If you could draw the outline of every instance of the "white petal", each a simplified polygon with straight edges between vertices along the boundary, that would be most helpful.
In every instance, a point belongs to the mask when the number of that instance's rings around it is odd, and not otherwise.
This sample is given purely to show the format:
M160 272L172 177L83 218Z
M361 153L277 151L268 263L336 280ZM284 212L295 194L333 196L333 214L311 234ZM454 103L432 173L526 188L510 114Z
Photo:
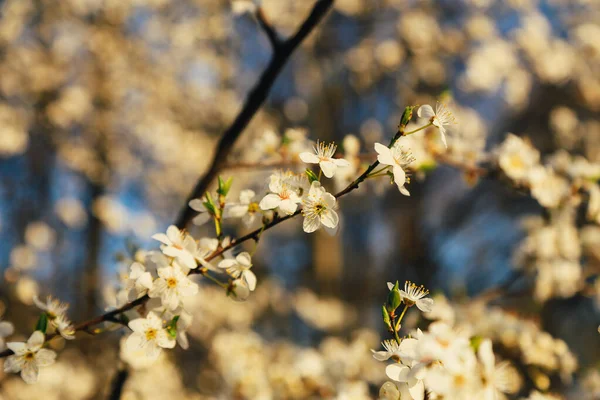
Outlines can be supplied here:
M315 164L319 163L320 159L319 158L316 154L309 152L303 152L299 154L299 157L303 162L308 163Z
M275 194L268 194L260 201L259 206L262 210L270 210L275 208L278 207L281 202L281 199L279 195Z
M166 234L170 241L175 243L180 241L181 237L181 233L179 229L174 225L170 225L167 229Z
M131 320L128 324L129 328L131 328L133 332L144 332L146 327L146 322L144 318L136 318L138 319Z
M193 255L186 251L182 251L177 257L182 264L186 267L191 269L195 269L197 266L197 264Z
M225 259L220 262L219 261L218 267L224 269L228 269L237 266L237 261L234 259Z
M298 207L297 203L289 199L285 199L279 204L279 208L282 212L283 213L287 215L291 215L296 211Z
M160 297L167 287L167 285L166 281L162 278L157 278L153 283L152 288L149 290L148 295L151 299L152 298ZM130 321L129 325L131 329L135 331L138 329L134 329L131 325Z
M23 363L20 359L15 356L9 356L4 362L4 372L12 373L16 373L22 370Z
M160 242L164 244L169 245L171 244L171 242L167 236L163 233L159 233L152 235L152 237L151 238Z
M375 143L374 147L376 151L378 154L378 160L381 164L388 165L394 165L396 164L394 159L389 148L379 143Z
M337 168L337 165L332 161L322 161L318 164L326 177L329 178L333 177Z
M132 351L137 351L144 347L146 344L146 342L144 338L142 333L133 332L128 338L127 337L125 344L126 348Z
M41 348L44 343L45 339L45 335L41 331L37 330L32 333L32 334L28 340L27 345L30 349L35 350L33 349Z
M419 309L424 312L431 312L434 303L433 299L429 298L424 298L417 301L416 304Z
M253 190L245 189L247 190L242 190L240 193L240 203L244 204L248 204L251 202L255 195L255 193Z
M38 378L38 368L35 362L29 362L25 363L22 370L21 371L21 376L24 381L29 384L32 384L37 382Z
M408 379L408 375L410 371L410 368L402 364L396 363L395 364L391 364L387 366L385 371L387 376L391 379L398 382L406 382Z
M391 356L391 353L390 353L386 351L377 351L371 350L375 359L379 361L384 361L388 360Z
M140 286L147 289L151 289L153 286L153 281L152 276L149 272L145 272L137 279L136 283Z
M303 228L304 232L309 233L310 233L314 232L320 228L321 222L319 217L315 215L315 216L308 218L310 217L305 217L303 223Z
M440 127L439 129L440 131L441 139L445 147L447 148L447 142L445 134L445 129L444 127Z
M419 108L417 112L418 117L423 118L429 119L435 116L435 113L433 109L430 105L424 105L420 107Z
M176 344L176 340L171 337L167 332L163 330L163 331L159 332L159 333L156 340L158 345L163 348L174 348Z
M337 158L339 159L333 159L333 162L339 167L348 167L351 165L350 162L342 158Z
M486 370L493 370L495 365L495 357L492 348L492 342L488 339L484 339L481 343L478 349L478 356L480 360L484 366Z
M195 225L200 226L204 224L210 220L211 219L211 215L207 212L203 212L196 216L192 221Z
M54 351L47 349L41 349L36 353L35 358L35 360L38 365L43 367L51 365L54 363L57 355Z
M243 252L236 256L236 261L243 266L248 267L248 268L252 266L250 253L246 252Z
M7 342L6 344L7 348L13 351L14 353L18 355L23 353L27 351L27 347L26 343L22 342Z
M339 218L337 213L335 211L331 210L326 210L322 212L321 217L321 223L325 226L329 228L336 228L339 222Z
M394 284L390 282L387 282L387 286L390 291L394 288Z
M413 386L408 385L408 390L410 394L414 400L423 400L424 398L424 385L423 381L418 380Z
M252 271L248 270L243 272L242 277L246 284L247 284L248 288L250 291L254 291L256 287L257 280L255 275Z
M205 208L202 200L200 199L193 199L188 203L189 207L199 212L205 212L206 210L206 208Z

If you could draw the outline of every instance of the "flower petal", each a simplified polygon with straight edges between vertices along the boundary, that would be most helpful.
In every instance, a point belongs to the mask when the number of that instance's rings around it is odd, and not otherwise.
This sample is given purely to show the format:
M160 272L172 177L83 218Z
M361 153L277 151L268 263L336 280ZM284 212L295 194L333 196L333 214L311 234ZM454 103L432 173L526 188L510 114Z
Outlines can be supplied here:
M322 161L318 164L323 172L324 175L328 178L332 178L334 175L337 168L337 165L332 161L326 160L328 161Z
M275 208L279 206L281 202L281 199L279 195L275 194L268 194L260 201L259 206L262 210L270 210Z
M419 108L417 112L418 117L423 118L429 119L435 116L435 113L433 109L430 105L424 105L420 107Z
M303 152L299 154L299 158L304 162L306 163L315 164L319 163L320 159L319 158L316 154L309 152Z
M410 372L410 368L402 364L397 363L391 364L387 366L385 371L387 376L391 379L398 382L407 382L409 373Z
M47 349L41 349L36 353L35 360L38 366L42 366L43 367L51 365L54 363L57 355L54 351Z
M376 151L378 154L378 160L381 164L388 165L394 165L396 164L391 153L391 151L392 150L380 143L375 143L374 147Z

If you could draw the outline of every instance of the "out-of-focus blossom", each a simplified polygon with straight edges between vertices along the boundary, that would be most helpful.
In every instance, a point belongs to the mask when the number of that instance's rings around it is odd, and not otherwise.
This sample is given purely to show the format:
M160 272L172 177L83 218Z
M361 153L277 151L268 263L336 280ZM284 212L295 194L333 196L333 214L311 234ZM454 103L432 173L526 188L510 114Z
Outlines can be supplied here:
M44 335L41 331L35 331L30 337L26 343L22 342L8 342L7 347L15 353L5 360L4 367L4 371L14 373L20 372L23 379L26 383L32 384L38 381L39 367L44 367L52 365L55 361L57 355L54 351L42 348L45 340Z

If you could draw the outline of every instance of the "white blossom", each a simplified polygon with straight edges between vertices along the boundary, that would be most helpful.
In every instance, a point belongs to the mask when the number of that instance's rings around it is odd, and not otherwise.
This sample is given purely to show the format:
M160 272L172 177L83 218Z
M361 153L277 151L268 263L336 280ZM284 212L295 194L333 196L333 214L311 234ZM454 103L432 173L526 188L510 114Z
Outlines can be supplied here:
M40 331L35 330L26 343L22 342L8 342L7 347L14 352L14 355L9 356L4 363L4 371L14 373L20 372L23 380L29 384L36 383L38 378L39 371L39 367L45 367L55 363L56 354L54 351L42 348L45 340L44 334Z
M152 238L162 243L161 247L161 251L166 255L174 258L187 268L193 269L197 267L194 255L196 252L196 243L190 235L183 231L178 229L174 224L168 227L166 234L160 233L154 234Z
M498 156L498 163L500 167L509 178L517 181L526 180L533 168L539 165L540 156L539 151L532 146L529 142L513 134L508 134L504 141L497 150Z
M256 286L257 280L255 275L251 270L252 265L250 253L242 252L234 258L228 258L221 261L218 265L218 267L226 270L230 276L236 279L241 279L250 291L254 291Z
M281 174L275 174L270 177L269 189L271 193L268 194L261 200L259 205L262 210L269 210L276 209L286 215L292 215L298 209L298 204L302 201L293 187L292 187L287 184L287 180L281 179Z
M187 277L178 265L174 265L161 268L157 271L159 277L154 281L153 286L148 292L149 298L156 298L160 297L162 304L168 309L172 310L176 309L179 305L182 297L194 296L198 291L198 285Z
M346 160L342 158L332 158L338 146L332 143L326 146L323 142L318 142L314 148L314 152L303 152L298 155L303 162L311 164L318 164L326 177L329 178L333 177L338 167L347 167L351 164Z
M404 185L409 182L405 170L415 159L412 157L411 152L404 149L397 141L391 149L379 143L375 143L374 147L378 155L379 164L391 166L394 178L394 181L398 187L399 191L406 196L410 196L409 192Z
M433 125L439 129L441 136L442 141L447 148L447 143L445 134L446 132L446 126L448 126L456 123L454 117L444 104L437 103L435 112L430 105L424 105L419 108L417 113L418 117L428 119Z
M132 351L140 350L144 350L146 356L151 359L156 359L160 354L162 348L173 348L176 344L176 339L170 335L164 327L162 319L153 312L149 312L146 318L138 318L129 322L128 326L132 329L133 333L127 338L125 345Z
M40 301L38 297L34 295L33 300L35 305L46 313L50 325L64 338L70 340L74 339L74 335L75 331L70 321L66 315L69 305L58 300L48 296L45 303Z
M319 229L321 225L332 230L337 228L339 221L339 216L335 210L337 207L337 201L335 197L324 189L318 181L314 181L307 195L303 200L303 204L302 213L304 217L303 226L303 230L307 233L311 233Z
M141 263L137 262L133 262L130 267L130 271L124 279L124 286L118 295L120 304L132 301L144 295L152 286L153 279L151 273L147 272L145 266Z
M223 218L241 218L243 223L247 226L252 225L256 219L259 209L259 205L257 202L253 201L256 194L253 190L248 189L240 191L239 202L235 203L226 204L223 214Z
M410 281L405 282L404 290L400 290L400 294L404 303L409 306L417 305L420 310L427 313L432 310L433 303L433 299L429 298L425 298L430 292L422 286L418 286ZM390 281L387 284L389 290L392 290L394 286Z

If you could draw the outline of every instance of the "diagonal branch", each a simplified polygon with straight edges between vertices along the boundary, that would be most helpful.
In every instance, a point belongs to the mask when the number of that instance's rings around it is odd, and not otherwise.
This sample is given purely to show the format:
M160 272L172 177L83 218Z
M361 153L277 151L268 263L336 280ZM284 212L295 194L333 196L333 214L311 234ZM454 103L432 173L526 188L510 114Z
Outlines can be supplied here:
M188 197L174 224L181 229L185 227L193 217L195 213L188 205L190 200L203 196L211 183L225 164L228 156L237 140L255 114L264 102L273 84L291 55L300 44L313 30L322 19L333 4L333 0L318 0L310 14L295 34L275 47L271 60L255 86L250 92L241 111L231 125L221 137L209 168L199 180L193 190ZM267 24L271 30L273 29Z
M324 17L332 5L334 0L318 0L307 18L294 35L279 44L274 50L273 56L258 82L249 94L242 109L232 124L223 135L219 143L211 164L208 170L200 179L186 201L175 222L180 229L185 227L196 213L188 206L189 200L200 197L206 192L210 184L225 164L228 155L239 136L264 102L275 80L294 51L313 30ZM109 321L113 321L115 317L144 303L150 298L146 295L121 307L78 324L74 327L76 331L88 331L90 327ZM218 256L228 249L250 239L256 239L260 234L256 232L254 236L247 235L233 242L226 248L216 252L209 256L208 261ZM0 352L0 358L4 358L14 353L9 349ZM270 225L274 226L290 217L274 220ZM46 341L52 340L57 334L47 335Z

